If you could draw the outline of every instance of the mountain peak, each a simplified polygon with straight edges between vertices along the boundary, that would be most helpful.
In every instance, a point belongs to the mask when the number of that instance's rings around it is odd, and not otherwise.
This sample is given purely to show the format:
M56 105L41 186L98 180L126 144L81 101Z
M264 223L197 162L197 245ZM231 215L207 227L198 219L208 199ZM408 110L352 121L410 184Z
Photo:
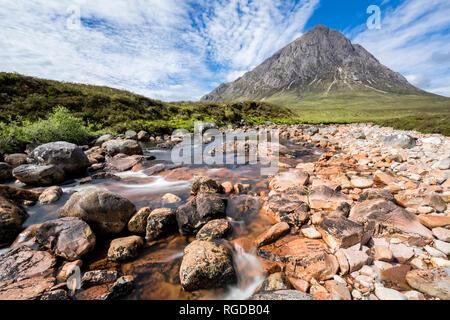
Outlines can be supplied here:
M299 38L277 52L257 67L232 83L223 84L201 99L207 101L224 102L240 100L264 100L276 95L285 94L294 95L300 98L306 94L318 94L327 95L331 92L338 90L350 90L354 92L360 90L369 90L384 93L416 93L423 92L413 86L401 75L389 69L383 65L360 45L353 45L350 40L337 30L318 24Z

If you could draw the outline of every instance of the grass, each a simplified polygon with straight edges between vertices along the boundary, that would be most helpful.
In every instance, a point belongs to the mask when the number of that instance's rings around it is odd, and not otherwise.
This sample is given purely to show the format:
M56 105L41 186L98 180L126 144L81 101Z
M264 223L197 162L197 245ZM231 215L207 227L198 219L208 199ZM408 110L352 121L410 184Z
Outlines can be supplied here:
M276 104L288 106L295 114L293 121L303 123L342 123L371 122L384 126L390 126L398 129L415 130L425 133L439 133L450 136L450 98L431 94L417 95L386 94L368 91L356 93L348 91L330 93L330 96L320 95L305 96L300 99L292 94L271 97L265 101Z

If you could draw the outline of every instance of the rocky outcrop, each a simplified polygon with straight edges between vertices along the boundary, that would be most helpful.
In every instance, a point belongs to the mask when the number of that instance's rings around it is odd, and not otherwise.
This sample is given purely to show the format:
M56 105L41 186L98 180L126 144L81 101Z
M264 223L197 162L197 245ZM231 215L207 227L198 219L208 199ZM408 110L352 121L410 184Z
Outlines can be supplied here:
M199 193L196 197L178 208L176 216L180 232L184 234L195 234L209 221L217 219L224 218L226 213L226 205L223 197L215 193Z
M229 284L235 283L237 279L233 264L232 253L226 246L217 242L196 240L187 246L184 250L184 255L180 270L180 278L182 287L187 291L193 291L203 289L219 288Z
M78 192L73 195L59 211L60 217L76 217L82 219L90 225L95 233L106 234L118 234L126 227L130 219L136 211L135 206L127 199L108 191L90 187Z
M39 244L52 252L56 255L70 261L74 261L79 259L89 252L93 250L96 242L96 237L87 223L78 218L69 217L59 219L50 221L42 224L36 233L36 239Z

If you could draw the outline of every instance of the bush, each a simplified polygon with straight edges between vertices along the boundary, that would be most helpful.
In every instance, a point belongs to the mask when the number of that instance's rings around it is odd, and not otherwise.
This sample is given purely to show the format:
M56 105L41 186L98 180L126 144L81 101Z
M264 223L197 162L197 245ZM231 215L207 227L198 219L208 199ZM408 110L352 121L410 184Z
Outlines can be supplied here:
M23 124L23 136L25 140L30 142L45 143L57 141L65 141L77 144L82 144L88 142L93 136L92 132L84 125L82 120L73 116L68 109L59 106L55 108L53 112L49 115L48 119L43 120L39 120L35 122L25 121Z

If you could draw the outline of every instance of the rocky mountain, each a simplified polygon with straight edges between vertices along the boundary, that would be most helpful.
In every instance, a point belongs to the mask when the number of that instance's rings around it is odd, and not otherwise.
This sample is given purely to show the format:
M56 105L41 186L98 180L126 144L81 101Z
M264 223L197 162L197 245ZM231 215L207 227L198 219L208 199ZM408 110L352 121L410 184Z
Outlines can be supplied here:
M372 91L380 93L401 93L424 94L425 92L411 85L402 75L391 70L382 64L371 54L360 45L354 44L341 33L322 25L317 25L295 41L280 50L257 67L231 83L222 84L209 94L202 97L203 101L223 102L243 100L265 100L271 97L287 94L302 97L308 95L326 95L336 91Z

